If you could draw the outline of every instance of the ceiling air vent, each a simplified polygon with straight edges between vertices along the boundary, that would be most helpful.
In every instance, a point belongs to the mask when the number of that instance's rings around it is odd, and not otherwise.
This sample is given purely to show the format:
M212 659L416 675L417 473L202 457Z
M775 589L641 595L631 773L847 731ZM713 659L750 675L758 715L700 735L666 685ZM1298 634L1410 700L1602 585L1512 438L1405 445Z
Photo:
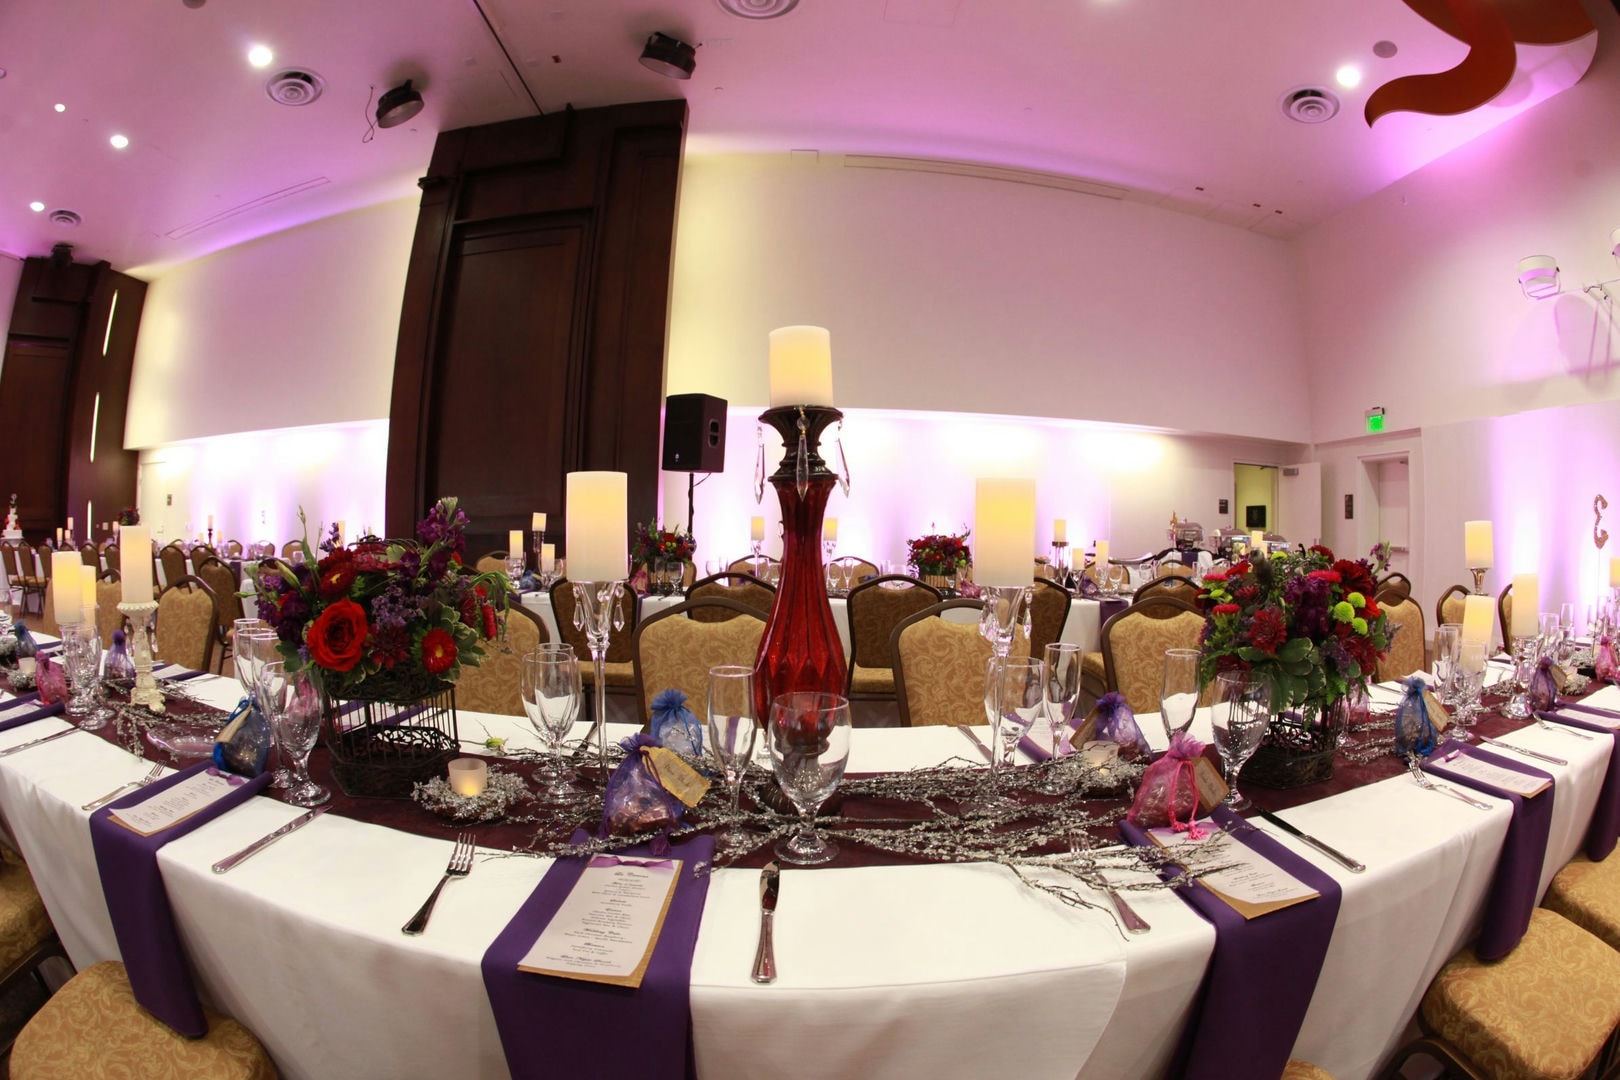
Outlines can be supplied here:
M797 6L799 0L715 0L723 11L739 17L751 19L771 19L786 14Z
M1291 119L1301 123L1312 124L1321 123L1331 119L1339 112L1340 104L1336 96L1327 90L1319 87L1302 87L1293 90L1284 95L1281 102L1282 112Z
M273 74L266 83L266 91L269 97L278 103L289 106L302 106L312 103L320 97L324 90L324 80L318 75L310 71L288 68Z
M49 220L58 225L71 227L78 226L82 221L81 215L73 211L65 209L55 209L49 215Z

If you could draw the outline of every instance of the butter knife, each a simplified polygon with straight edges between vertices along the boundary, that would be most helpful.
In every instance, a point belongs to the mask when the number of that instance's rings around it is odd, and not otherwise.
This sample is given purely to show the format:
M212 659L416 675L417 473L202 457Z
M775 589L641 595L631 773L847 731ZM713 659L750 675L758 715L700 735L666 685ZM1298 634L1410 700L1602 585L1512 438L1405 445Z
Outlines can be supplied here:
M35 746L55 740L74 733L81 730L75 726L44 737L34 739L5 749L0 751L0 757L7 756Z
M760 882L761 923L757 950L751 977L755 983L766 984L774 982L777 974L774 957L773 924L779 889L780 867L773 859L762 870Z
M1561 758L1500 741L1496 739L1483 736L1479 736L1479 740L1483 743L1556 765L1567 766L1568 760Z
M331 808L329 803L312 809L262 837L239 851L213 864L212 871L218 874L223 874L276 841L307 824Z
M1259 814L1266 820L1313 847L1353 872L1364 872L1366 868L1364 864L1351 858L1334 848L1306 833L1269 811L1262 809L1258 809Z
M957 730L978 749L986 761L993 764L994 758L991 750L977 735L969 726L957 726Z

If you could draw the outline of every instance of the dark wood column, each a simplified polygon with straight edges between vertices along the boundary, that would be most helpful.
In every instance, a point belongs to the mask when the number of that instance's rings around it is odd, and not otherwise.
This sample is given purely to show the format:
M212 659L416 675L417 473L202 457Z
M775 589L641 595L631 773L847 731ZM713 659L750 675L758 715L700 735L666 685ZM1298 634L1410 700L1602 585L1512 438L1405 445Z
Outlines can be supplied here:
M406 285L392 395L386 514L389 535L406 535L435 499L456 494L471 520L469 552L505 549L508 529L528 530L532 510L548 512L548 531L563 548L565 475L578 469L628 472L630 521L650 521L656 513L660 415L676 199L686 108L680 100L575 111L440 134L427 176Z

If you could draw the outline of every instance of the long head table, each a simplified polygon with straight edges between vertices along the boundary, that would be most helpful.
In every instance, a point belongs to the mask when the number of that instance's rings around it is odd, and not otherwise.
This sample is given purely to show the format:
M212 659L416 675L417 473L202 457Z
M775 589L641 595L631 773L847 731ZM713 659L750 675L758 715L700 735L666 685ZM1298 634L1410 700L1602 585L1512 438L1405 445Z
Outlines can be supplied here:
M749 980L758 920L758 873L718 869L709 890L690 976L696 1066L701 1076L890 1077L1137 1077L1164 1073L1216 942L1210 926L1170 891L1132 893L1131 903L1154 929L1127 940L1104 912L1069 908L1020 883L1002 866L948 864L785 871L776 923L779 981L760 987ZM223 876L210 864L296 816L298 810L262 796L164 846L157 856L182 939L206 997L256 1032L289 1078L508 1076L479 969L480 957L544 874L548 860L485 851L470 876L446 887L427 935L406 938L398 930L443 872L454 829L437 838L329 814ZM1432 975L1477 928L1511 813L1501 799L1485 812L1421 789L1402 774L1289 809L1290 821L1366 862L1366 873L1352 874L1264 822L1258 825L1338 881L1344 892L1332 943L1294 1052L1346 1079L1371 1075L1392 1049ZM108 741L84 733L0 759L0 811L30 865L74 964L81 968L118 955L81 805L144 773L146 765ZM1541 887L1581 846L1614 742L1528 727L1512 735L1516 743L1569 759L1568 767L1547 766L1559 785ZM967 742L947 728L854 731L851 773L966 762ZM464 713L463 737L505 736L515 748L537 745L525 721ZM66 726L49 717L0 734L0 750ZM237 700L235 683L210 677L188 684L220 707ZM1166 740L1156 717L1143 716L1141 727L1157 748ZM1609 689L1588 700L1620 708L1620 691Z

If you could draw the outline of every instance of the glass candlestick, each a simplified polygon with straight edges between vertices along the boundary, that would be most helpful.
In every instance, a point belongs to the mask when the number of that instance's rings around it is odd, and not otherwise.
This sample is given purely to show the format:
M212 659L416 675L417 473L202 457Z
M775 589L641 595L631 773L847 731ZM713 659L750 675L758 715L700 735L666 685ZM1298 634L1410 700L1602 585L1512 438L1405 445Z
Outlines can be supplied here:
M573 583L576 600L574 617L575 627L585 632L593 663L594 681L594 734L599 746L599 759L604 787L609 776L606 725L606 696L605 673L606 657L612 632L624 629L624 617L621 602L626 582L618 581L582 581Z
M132 705L145 707L158 714L165 710L164 697L152 675L153 661L151 642L151 623L158 606L155 601L133 603L123 602L118 604L118 610L129 618L133 634L134 665L136 674L135 682L128 699Z

